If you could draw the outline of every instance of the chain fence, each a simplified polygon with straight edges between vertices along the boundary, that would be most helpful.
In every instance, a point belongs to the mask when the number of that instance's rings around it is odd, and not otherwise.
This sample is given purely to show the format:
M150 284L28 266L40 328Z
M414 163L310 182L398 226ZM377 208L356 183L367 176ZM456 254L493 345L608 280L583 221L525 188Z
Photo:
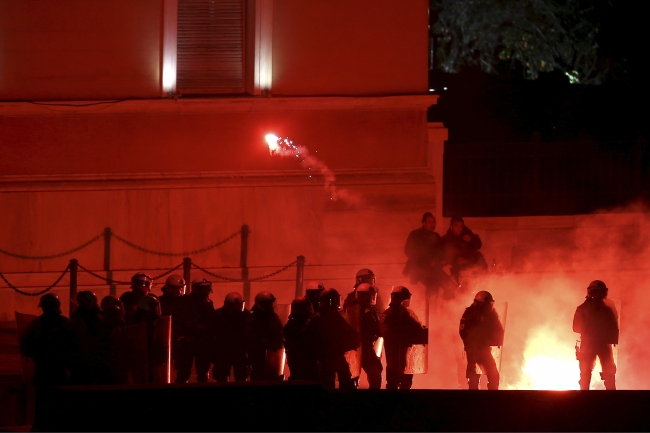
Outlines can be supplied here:
M226 277L214 273L194 263L191 264L192 267L201 271L213 277L227 281L234 282L242 282L246 281L253 282L264 280L283 272L293 266L297 264L297 260L275 271L265 275L258 277L253 278L249 278L245 280L241 278L234 278Z
M19 254L0 249L0 253L7 255L11 257L22 259L37 260L44 260L58 258L74 253L83 249L98 240L104 235L101 233L90 240L79 246L70 250L60 253L50 255L40 256L32 256Z
M218 247L224 244L237 236L241 234L242 230L239 230L226 238L216 243L206 247L197 250L186 252L177 253L169 252L163 252L151 250L135 244L127 240L116 234L111 235L118 240L131 247L146 253L156 255L170 257L189 256L205 252Z
M18 288L9 282L5 276L0 272L0 278L11 288L18 293L27 296L38 296L44 294L52 289L60 282L70 269L70 266L68 265L56 281L51 285L43 290L37 292L29 293L31 292L26 292Z

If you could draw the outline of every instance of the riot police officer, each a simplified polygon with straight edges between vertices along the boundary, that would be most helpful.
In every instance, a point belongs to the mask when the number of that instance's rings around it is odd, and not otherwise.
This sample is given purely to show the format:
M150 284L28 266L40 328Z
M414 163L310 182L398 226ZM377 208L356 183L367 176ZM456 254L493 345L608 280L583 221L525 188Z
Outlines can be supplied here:
M334 288L323 290L320 300L320 312L310 320L305 329L307 340L312 346L312 350L318 361L322 384L333 389L335 385L335 377L338 376L340 389L354 389L350 367L345 357L346 352L357 349L359 337L355 329L348 324L339 311L341 307L341 296Z
M386 389L411 389L414 375L405 372L407 364L407 355L410 348L415 344L427 344L428 331L408 308L412 295L408 288L398 285L391 294L391 300L389 306L380 316L381 332L384 338L386 357Z
M119 298L122 302L124 306L126 323L133 323L135 311L136 311L139 300L150 292L153 281L149 275L143 272L138 272L131 277L131 291L123 293Z
M613 345L618 344L619 333L618 320L618 314L613 303L607 299L608 289L604 282L597 280L593 280L588 287L586 299L576 310L573 322L573 331L580 334L581 344L577 353L580 370L580 390L589 390L592 372L597 357L600 361L602 369L601 377L607 390L616 390L615 380L616 368L613 356Z
M42 296L38 305L42 310L42 314L28 325L25 335L21 339L20 343L22 355L32 358L35 364L34 379L34 386L57 386L69 384L69 358L74 345L74 338L69 319L62 315L61 308L61 303L57 295L49 293Z
M381 361L374 348L377 341L381 336L381 331L378 313L374 308L377 300L377 292L374 286L367 283L361 283L356 290L356 298L360 305L361 321L360 325L361 335L361 365L367 376L370 389L380 389L382 379L381 375L383 368Z
M478 291L475 296L473 303L465 311L460 321L459 332L464 345L467 359L466 376L468 380L468 390L479 390L480 375L477 371L477 366L480 366L487 376L488 382L487 386L489 390L498 390L500 375L491 352L491 346L503 346L504 328L494 307L494 299L488 291Z
M272 380L283 379L275 371L271 371L271 364L279 364L271 357L280 355L283 348L283 326L279 317L274 310L276 298L272 293L264 291L257 294L254 301L254 305L251 310L251 323L250 332L248 340L248 356L251 369L251 380Z
M312 351L306 338L305 330L308 322L314 314L311 301L305 297L293 299L291 306L291 311L287 323L283 329L285 347L287 355L287 361L291 374L289 380L302 380L317 381L318 371L317 361Z
M245 308L245 302L241 294L237 292L231 292L226 295L223 306L215 311L212 321L213 334L215 338L214 343L214 356L213 379L220 382L227 382L232 368L234 372L234 377L237 382L245 381L248 377L248 362L246 350L246 341L251 314L249 310Z
M210 331L210 323L214 310L213 303L209 296L212 291L212 283L204 278L195 278L192 282L191 293L183 297L178 310L178 322L179 327L175 365L177 372L176 383L185 383L189 380L193 363L194 363L198 382L203 383L207 382L210 365L212 338Z

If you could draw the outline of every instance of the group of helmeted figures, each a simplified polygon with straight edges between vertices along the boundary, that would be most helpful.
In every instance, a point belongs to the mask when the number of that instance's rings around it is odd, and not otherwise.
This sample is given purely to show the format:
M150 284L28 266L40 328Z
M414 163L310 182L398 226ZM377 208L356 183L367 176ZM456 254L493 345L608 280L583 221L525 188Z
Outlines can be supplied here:
M42 295L39 305L43 313L32 321L20 335L22 354L35 360L35 385L150 383L169 382L171 365L176 369L176 383L187 383L194 367L197 382L208 382L211 368L213 381L226 382L233 375L235 381L284 380L285 353L290 374L289 379L319 382L329 388L334 388L338 377L339 389L356 389L361 371L365 372L370 389L381 389L383 368L381 360L382 345L386 355L386 389L410 389L413 383L414 359L425 363L429 331L410 308L412 292L404 286L395 286L390 295L390 303L384 311L377 311L377 292L374 272L365 268L357 272L354 286L343 302L338 291L315 281L308 284L305 296L293 300L287 322L283 324L276 310L276 297L266 290L255 295L253 306L249 311L240 292L226 294L222 307L215 309L211 299L212 283L204 278L193 279L190 294L185 295L186 283L182 277L173 274L168 278L159 297L151 293L153 281L146 273L138 272L131 278L131 289L118 298L108 295L100 301L92 291L80 291L76 297L76 305L69 319L62 315L60 299L54 294ZM427 288L444 289L447 279L456 288L459 272L469 267L485 268L483 256L477 254L481 239L464 226L462 218L453 218L447 241L452 273L446 276L440 268L440 237L435 235L435 217L425 212L421 228L409 234L405 249L409 260L404 272L414 282L424 282ZM613 303L607 299L608 287L597 279L589 285L585 302L577 308L572 329L581 335L581 343L576 352L580 367L580 388L588 390L596 359L600 359L605 389L615 389L615 365L612 346L618 344L618 314ZM490 292L480 290L461 317L459 330L467 360L466 376L469 389L478 389L482 372L487 378L487 389L499 389L500 374L491 348L503 346L504 330Z
M482 245L481 239L466 226L462 217L452 216L447 233L443 237L435 232L436 220L432 213L426 211L421 219L422 226L409 234L404 251L408 258L403 274L410 277L411 283L419 282L425 285L429 296L436 296L442 291L442 299L449 299L463 292L462 275L466 272L472 272L476 277L487 270L487 263L479 250ZM580 334L580 341L575 347L580 369L580 390L588 390L597 357L602 367L601 377L606 389L616 389L615 381L616 367L613 354L613 347L618 344L619 333L618 312L614 303L607 298L608 289L604 282L595 279L588 285L586 300L576 310L573 323L573 331ZM491 347L502 347L504 337L504 328L495 309L492 294L486 291L478 291L472 305L465 310L460 322L459 331L464 347L467 363L465 375L470 389L478 389L482 372L487 376L487 389L498 389L500 378L499 371Z
M355 285L343 303L339 292L318 282L309 283L305 296L293 300L287 323L283 324L276 310L276 298L272 293L264 291L257 294L252 309L247 309L241 293L233 292L226 295L222 307L215 309L210 298L212 283L204 278L193 279L190 294L184 295L186 284L182 277L173 274L167 279L160 297L151 293L152 279L146 273L136 273L131 280L131 289L118 298L108 295L99 302L92 291L80 291L76 297L76 305L69 319L62 314L60 301L55 294L42 295L39 305L43 314L32 320L21 335L21 353L35 361L34 383L40 386L167 382L171 376L159 373L173 363L177 383L188 383L194 367L197 382L208 382L211 368L213 381L226 382L233 375L235 381L283 380L285 354L290 373L289 380L320 382L326 387L344 389L357 389L361 370L365 370L371 388L381 388L382 382L381 344L386 350L386 389L410 389L413 375L407 367L409 351L416 345L426 345L428 331L408 307L412 296L406 287L394 287L389 307L379 315L375 308L377 297L374 272L364 268L357 273Z

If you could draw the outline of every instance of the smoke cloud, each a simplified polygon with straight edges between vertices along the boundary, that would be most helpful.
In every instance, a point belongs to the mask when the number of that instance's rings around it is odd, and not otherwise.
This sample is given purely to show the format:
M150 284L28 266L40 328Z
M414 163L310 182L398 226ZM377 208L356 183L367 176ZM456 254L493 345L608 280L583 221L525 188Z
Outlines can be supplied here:
M578 389L579 370L574 347L580 336L572 332L572 321L576 307L584 301L587 287L592 280L603 280L609 288L608 298L619 301L620 335L617 358L617 385L619 389L650 389L650 370L645 367L650 354L650 316L647 311L650 300L650 287L647 279L650 269L650 214L641 204L604 213L576 217L575 228L528 230L526 234L520 234L517 245L512 245L512 260L495 271L473 281L469 290L450 301L430 298L430 321L429 374L415 378L414 385L419 388L459 388L464 376L465 363L462 345L458 332L458 324L465 307L471 305L475 291L488 290L493 294L498 308L500 302L507 302L506 329L504 345L501 354L501 389ZM603 389L597 365L592 376L592 388Z
M307 148L303 146L295 145L288 137L283 139L270 134L266 138L271 154L277 154L283 157L294 157L299 160L302 167L314 173L308 177L322 176L324 180L324 187L330 196L330 200L335 201L341 200L349 205L359 205L361 201L360 196L346 189L337 187L335 183L336 177L332 170L322 161L315 156L311 154Z

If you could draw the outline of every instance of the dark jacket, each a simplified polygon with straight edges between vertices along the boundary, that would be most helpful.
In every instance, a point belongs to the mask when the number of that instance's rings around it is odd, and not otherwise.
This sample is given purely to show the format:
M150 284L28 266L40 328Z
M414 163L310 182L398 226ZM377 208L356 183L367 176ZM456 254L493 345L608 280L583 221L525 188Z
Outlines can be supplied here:
M482 246L482 242L479 236L475 234L465 225L460 236L454 235L450 228L445 235L441 238L445 253L445 261L453 266L459 266L458 259L462 258L466 260L468 265L475 264L479 259L480 254L478 251ZM463 239L467 234L470 238L469 242Z
M283 348L283 325L278 315L273 311L264 311L255 306L251 309L250 330L248 341L250 350L269 350L276 351Z
M428 332L427 328L423 327L412 311L399 304L392 304L384 311L380 317L380 324L381 332L384 338L384 342L386 354L386 365L400 368L404 368L406 364L406 357L408 349L415 344L426 344L428 339Z
M490 305L484 308L479 304L474 304L466 309L460 321L459 332L464 344L465 348L482 348L492 346L503 346L504 329L501 323L497 311Z
M359 337L357 332L343 317L338 311L326 311L320 313L312 318L306 326L305 333L307 340L311 346L313 352L319 360L342 355L346 352L357 349L359 341Z
M411 232L408 237L404 248L404 252L408 259L405 267L403 271L403 275L410 275L419 269L425 268L435 263L441 262L444 257L444 253L441 237L438 233L427 230L422 227Z
M617 312L612 302L607 299L603 300L588 298L584 303L577 307L574 317L573 324L573 331L581 334L581 342L589 344L618 344L619 332Z
M196 295L194 292L188 295L182 296L179 303L177 313L172 320L176 320L178 325L178 335L183 338L188 339L206 341L211 340L211 322L213 318L214 310L213 302L208 298Z
M251 318L251 314L249 310L238 311L222 307L215 310L212 319L212 332L214 336L214 342L217 353L221 352L228 353L237 352L242 353L246 351L247 338L250 332Z

